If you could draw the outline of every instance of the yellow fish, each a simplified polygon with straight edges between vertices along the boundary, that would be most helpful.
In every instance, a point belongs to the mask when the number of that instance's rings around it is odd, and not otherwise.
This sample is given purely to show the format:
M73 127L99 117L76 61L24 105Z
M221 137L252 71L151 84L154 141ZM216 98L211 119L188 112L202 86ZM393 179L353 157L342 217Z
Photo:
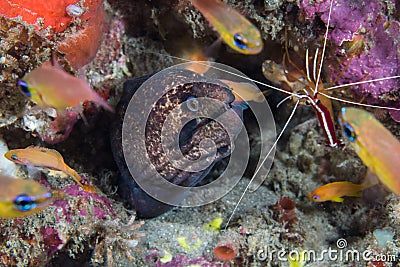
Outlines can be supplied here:
M310 193L308 197L311 201L318 202L330 201L337 202L342 202L345 200L341 197L346 196L361 197L361 191L373 185L356 184L346 181L340 182L335 182L323 185L324 186L319 187Z
M232 93L234 94L235 98L235 102L245 102L252 101L260 103L264 101L265 101L265 99L264 94L260 91L258 87L253 84L246 82L235 82L227 80L222 79L221 81L227 85L228 85L228 87L232 89Z
M193 5L197 8L210 23L218 33L223 41L234 50L244 54L259 54L263 48L263 44L259 30L249 21L242 15L228 5L218 0L190 0Z
M361 109L353 108L346 108L342 107L339 121L343 129L343 133L349 140L356 152L363 162L369 169L369 171L376 175L383 184L390 190L400 196L400 180L398 167L400 164L400 141L388 130L370 113Z
M51 192L43 186L37 182L32 180L27 180L9 177L0 174L0 218L14 218L32 215L48 207L53 202L53 196Z
M68 107L75 107L81 104L85 101L92 101L98 104L107 110L111 111L113 110L89 85L85 80L77 78L63 70L54 57L53 57L52 61L46 62L39 67L24 75L22 79L17 82L25 95L29 97L33 102L42 107L50 107L54 108L58 111L63 111Z
M26 165L30 167L43 167L64 172L73 178L78 184L84 188L87 188L88 186L81 183L82 179L80 175L74 170L65 163L63 157L58 151L51 149L40 147L35 147L31 146L23 149L16 149L8 151L4 155L8 160L12 161L17 164Z

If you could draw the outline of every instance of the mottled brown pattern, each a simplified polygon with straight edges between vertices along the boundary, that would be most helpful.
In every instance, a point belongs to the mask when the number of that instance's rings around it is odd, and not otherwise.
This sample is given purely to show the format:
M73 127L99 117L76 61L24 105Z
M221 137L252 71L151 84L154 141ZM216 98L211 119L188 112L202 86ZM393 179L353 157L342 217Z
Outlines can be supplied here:
M205 139L212 139L217 149L216 156L211 162L208 168L198 172L189 172L175 168L169 161L163 150L161 140L161 130L166 118L173 109L188 99L201 97L212 98L220 101L224 105L206 107L211 115L216 118L224 114L232 108L236 113L241 114L240 107L231 107L234 97L230 90L217 81L211 83L206 81L196 74L185 70L178 73L173 77L168 77L169 82L174 81L173 85L163 84L164 88L168 88L154 104L147 120L145 132L145 143L147 155L159 174L170 182L184 186L194 186L202 180L210 171L216 162L231 154L231 147L228 133L220 123L207 118L200 118L187 123L180 134L180 149L185 158L191 160L196 160L203 151L199 147L199 143ZM132 158L125 160L122 147L126 148L127 144L122 144L122 122L129 102L138 88L149 77L143 77L127 81L124 86L124 92L117 109L117 117L111 133L111 139L114 157L121 172L121 177L119 181L119 192L129 205L135 209L140 217L154 217L163 213L172 207L149 197L136 183L128 169L125 161L136 160L141 161L145 160L134 156L135 144L131 149ZM185 112L177 112L172 118L171 124L174 129L167 129L167 132L175 132L185 118ZM182 76L192 75L201 82L185 83L181 84ZM227 125L232 133L238 133L242 126L235 122ZM146 170L142 170L132 174L146 177ZM145 94L153 94L154 87L150 86ZM137 132L133 126L131 133L133 137ZM144 114L134 114L139 117ZM185 104L180 108L186 108Z
M208 97L215 98L227 104L224 110L213 107L206 107L213 110L211 111L214 116L219 116L230 108L229 104L233 99L230 91L220 85L208 83L199 82L197 83L191 83L177 86L164 95L154 106L150 114L146 127L146 148L149 157L159 173L165 178L171 182L177 184L190 186L193 182L191 182L190 176L197 176L198 174L191 172L187 172L176 169L169 161L162 147L161 138L161 130L166 118L173 109L190 97ZM182 153L186 158L194 160L199 158L201 153L199 146L199 142L206 138L212 139L216 143L217 148L228 147L230 142L228 134L219 123L203 118L199 121L194 123L195 124L192 128L188 127L183 131L193 131L188 141L181 147ZM179 125L180 121L185 120L185 113L183 110L179 115L173 117L174 125ZM230 154L229 149L227 154L218 152L216 156L218 159L226 156Z

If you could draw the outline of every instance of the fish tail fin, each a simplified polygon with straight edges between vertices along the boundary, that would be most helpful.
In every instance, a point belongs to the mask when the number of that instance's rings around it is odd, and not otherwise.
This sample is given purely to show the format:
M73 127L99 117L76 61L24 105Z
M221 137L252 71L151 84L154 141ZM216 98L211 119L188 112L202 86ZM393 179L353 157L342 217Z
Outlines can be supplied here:
M73 169L69 167L68 172L68 173L76 182L81 188L87 192L92 193L98 192L97 191L97 189L90 185L84 184L82 184L82 177Z
M348 196L355 197L361 197L362 195L362 190L365 188L361 188L363 189L360 189L360 191L357 191L348 195Z
M333 197L331 200L331 201L336 202L340 202L340 203L344 201L344 199L340 197Z
M114 112L114 110L102 97L97 94L98 93L93 92L93 96L92 99L89 100L92 101L98 104L106 110L112 112Z
M73 169L68 166L66 166L66 168L65 172L70 176L74 179L73 180L82 187L83 187L83 184L81 183L82 179L82 177Z

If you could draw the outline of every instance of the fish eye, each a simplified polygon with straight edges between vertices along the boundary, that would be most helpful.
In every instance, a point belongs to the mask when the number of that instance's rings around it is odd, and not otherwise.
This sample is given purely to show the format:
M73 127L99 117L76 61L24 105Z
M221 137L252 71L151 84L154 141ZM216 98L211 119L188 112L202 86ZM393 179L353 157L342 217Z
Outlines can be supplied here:
M13 154L12 154L10 158L13 160L18 160L19 159L17 155Z
M245 39L241 34L237 33L235 35L234 33L233 39L234 43L238 48L242 49L246 49L247 47Z
M198 100L194 97L189 97L186 101L186 106L190 111L197 112L200 108L200 104Z
M356 135L354 128L348 123L344 123L343 126L343 131L345 136L352 142L354 142L355 141L357 136Z
M313 200L317 200L321 198L320 197L319 195L313 195L312 199L313 197Z
M15 198L13 202L15 207L15 208L19 210L20 211L29 211L36 207L35 201L33 198L27 195L20 195L16 197Z
M21 80L20 81L19 79L18 84L20 87L22 91L26 96L31 97L31 92L29 90L27 83Z

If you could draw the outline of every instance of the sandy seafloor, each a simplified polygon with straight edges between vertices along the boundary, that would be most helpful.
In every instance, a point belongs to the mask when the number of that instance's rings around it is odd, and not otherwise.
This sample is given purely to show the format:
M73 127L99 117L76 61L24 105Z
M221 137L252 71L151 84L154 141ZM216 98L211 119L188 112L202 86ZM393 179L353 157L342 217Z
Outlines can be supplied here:
M336 250L331 257L325 253L322 260L310 260L303 266L400 266L400 203L399 199L379 185L364 191L362 198L346 198L343 203L313 203L307 197L312 190L326 183L337 181L361 182L366 169L349 144L339 149L331 149L325 146L324 136L311 108L300 106L289 127L279 143L273 166L261 187L256 191L245 195L228 226L224 228L237 202L249 181L252 170L248 171L231 192L219 200L204 206L192 208L176 208L156 218L133 221L134 211L124 208L113 184L119 175L110 150L108 127L111 116L103 111L88 117L89 125L78 122L67 140L51 147L61 151L67 163L82 174L102 191L97 196L81 194L71 179L62 179L58 173L47 173L40 179L45 179L52 188L68 188L70 194L65 201L25 219L0 220L1 231L0 246L0 266L289 266L283 251L314 251L318 257L325 251ZM171 11L174 28L179 21L181 30L191 32L196 41L210 44L217 36L199 14L182 1L169 7L158 2L153 5L140 1L130 5L123 2L113 1L106 8L116 19L127 25L126 32L108 38L120 38L123 60L113 71L119 74L111 77L114 94L109 101L115 105L120 96L123 80L152 73L172 64L172 59L156 53L179 55L174 48L175 38L171 37L166 14ZM278 58L282 55L284 19L289 20L280 10L294 6L292 1L269 1L267 15L261 18L250 2L246 1L238 6L246 10L263 32L263 36L272 48L255 57L248 57L234 53L222 45L218 53L218 61L237 67L253 78L262 79L261 64L265 58ZM8 106L3 106L4 123L0 131L9 148L25 147L32 144L46 146L26 124L26 120L12 117ZM234 260L223 262L214 258L213 249L222 243L239 247L237 256ZM294 201L296 210L290 210L290 223L279 217L273 207L281 197L287 197ZM273 111L279 133L293 106L288 102ZM86 71L87 79L97 77L108 64L95 64L108 52L105 48ZM386 114L376 113L395 136L400 137L400 126ZM376 230L385 230L394 235L381 247L372 233ZM252 149L252 166L257 158L259 137L251 133ZM393 257L385 263L362 259L367 250L372 256ZM222 218L221 231L204 227L217 218ZM356 250L361 259L356 260L344 256L348 250ZM282 97L273 93L268 96L272 108ZM185 49L185 40L176 42L178 49ZM27 177L26 168L17 170L18 175ZM245 120L245 125L250 129L254 126L254 122ZM143 4L142 15L135 17L141 4ZM317 38L313 36L303 36L302 42L307 43L309 38ZM342 104L336 103L334 107L336 115ZM144 15L151 14L145 21L138 22ZM293 34L301 36L303 28ZM30 110L32 104L24 102ZM269 51L279 55L268 55ZM40 117L33 124L44 119Z

